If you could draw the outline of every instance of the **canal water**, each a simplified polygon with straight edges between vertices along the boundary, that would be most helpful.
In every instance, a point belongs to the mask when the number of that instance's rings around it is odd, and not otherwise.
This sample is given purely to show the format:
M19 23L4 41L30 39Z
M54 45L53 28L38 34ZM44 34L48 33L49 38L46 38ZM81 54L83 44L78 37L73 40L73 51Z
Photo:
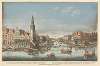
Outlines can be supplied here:
M53 46L50 50L44 53L40 53L37 55L30 55L27 53L23 51L15 51L17 52L11 51L6 51L2 53L2 59L5 61L51 61L49 60L58 61L96 61L97 59L97 55L91 57L87 59L84 59L84 53L86 49L86 48L72 48L72 53L70 54L64 53L66 54L61 53L61 49L63 48L63 49L67 47L65 46L62 47L61 45L61 47ZM52 59L50 57L49 59L47 55L51 53L54 53L55 57L55 58ZM91 48L87 48L89 51L97 51L95 47ZM96 52L94 53L97 54Z

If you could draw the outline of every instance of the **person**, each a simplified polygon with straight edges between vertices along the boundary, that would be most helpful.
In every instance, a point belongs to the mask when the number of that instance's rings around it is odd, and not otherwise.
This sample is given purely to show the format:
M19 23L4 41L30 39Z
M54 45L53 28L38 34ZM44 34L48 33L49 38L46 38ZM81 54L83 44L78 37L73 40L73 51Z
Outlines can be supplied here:
M47 55L49 59L55 59L55 54L49 51Z
M84 58L84 59L88 59L88 54L90 53L86 50L85 49Z
M61 52L62 53L64 53L64 49L62 47Z

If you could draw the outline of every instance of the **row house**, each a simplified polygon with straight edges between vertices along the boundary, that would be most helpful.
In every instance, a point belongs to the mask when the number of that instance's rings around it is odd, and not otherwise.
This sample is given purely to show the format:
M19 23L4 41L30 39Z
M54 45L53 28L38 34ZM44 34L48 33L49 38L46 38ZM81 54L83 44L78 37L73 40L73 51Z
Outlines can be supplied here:
M6 27L3 27L2 31L3 29L3 41L2 48L10 48L13 41L13 36L15 32L15 31L16 30L12 29Z
M2 31L3 29L3 42L2 47L3 49L12 48L20 48L24 47L25 48L29 48L30 47L29 43L30 45L30 33L27 32L23 30L16 28L16 30L5 27L3 27Z
M74 42L77 42L74 44L84 44L86 42L96 42L97 40L97 32L75 32L72 34Z
M97 40L97 32L90 32L88 35L89 41L92 42L96 42Z

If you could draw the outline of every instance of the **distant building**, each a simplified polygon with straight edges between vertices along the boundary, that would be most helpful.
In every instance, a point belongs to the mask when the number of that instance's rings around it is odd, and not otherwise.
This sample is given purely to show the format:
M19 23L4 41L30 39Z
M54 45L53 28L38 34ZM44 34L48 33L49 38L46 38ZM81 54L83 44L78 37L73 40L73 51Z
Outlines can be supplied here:
M73 38L75 44L84 44L85 42L89 42L87 43L92 42L96 42L97 40L97 32L75 32L72 34Z
M65 35L63 38L65 43L70 44L71 43L72 35Z
M30 48L30 44L29 33L25 32L24 30L20 30L17 28L16 27L15 33L13 37L14 42L13 42L12 46L14 49L19 48Z
M13 29L8 28L4 26L3 27L3 41L2 48L11 48L11 44L13 43L13 36L15 32L15 30Z
M16 30L5 27L3 27L3 42L2 47L3 49L12 48L30 48L30 33L23 31L25 30L21 30L17 28L16 29Z
M83 32L75 32L71 35L73 36L73 40L75 44L81 44L82 42L83 36Z
M97 42L97 32L89 32L91 33L87 33L89 34L88 37L90 42Z

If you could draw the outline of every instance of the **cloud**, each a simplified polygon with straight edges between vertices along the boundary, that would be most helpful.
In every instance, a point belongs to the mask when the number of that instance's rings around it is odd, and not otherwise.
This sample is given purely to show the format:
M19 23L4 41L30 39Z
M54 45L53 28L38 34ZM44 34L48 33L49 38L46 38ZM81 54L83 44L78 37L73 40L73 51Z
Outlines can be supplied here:
M80 9L75 9L77 10L73 10L71 14L72 16L76 15L80 15Z
M55 20L51 19L53 20L49 19L51 20L47 19L41 19L39 23L36 24L36 27L37 31L41 33L41 32L44 33L42 32L47 33L64 33L68 32L81 31L79 30L84 31L89 31L90 29L90 27L89 29L87 25L82 25L78 24L74 25L75 24L69 24L65 22L66 23L58 23L58 20Z
M56 7L52 8L53 11L57 11L60 10L60 7Z
M59 12L63 14L70 14L72 16L80 15L81 11L79 8L72 6L74 7L70 6L72 7L62 7L64 8L60 7L55 7L50 10L53 12Z
M72 12L73 8L74 7L66 7L62 9L61 12L64 13L68 13Z
M68 7L64 8L60 11L63 13L70 14L72 16L76 15L80 15L80 11L81 12L79 8L73 7Z

